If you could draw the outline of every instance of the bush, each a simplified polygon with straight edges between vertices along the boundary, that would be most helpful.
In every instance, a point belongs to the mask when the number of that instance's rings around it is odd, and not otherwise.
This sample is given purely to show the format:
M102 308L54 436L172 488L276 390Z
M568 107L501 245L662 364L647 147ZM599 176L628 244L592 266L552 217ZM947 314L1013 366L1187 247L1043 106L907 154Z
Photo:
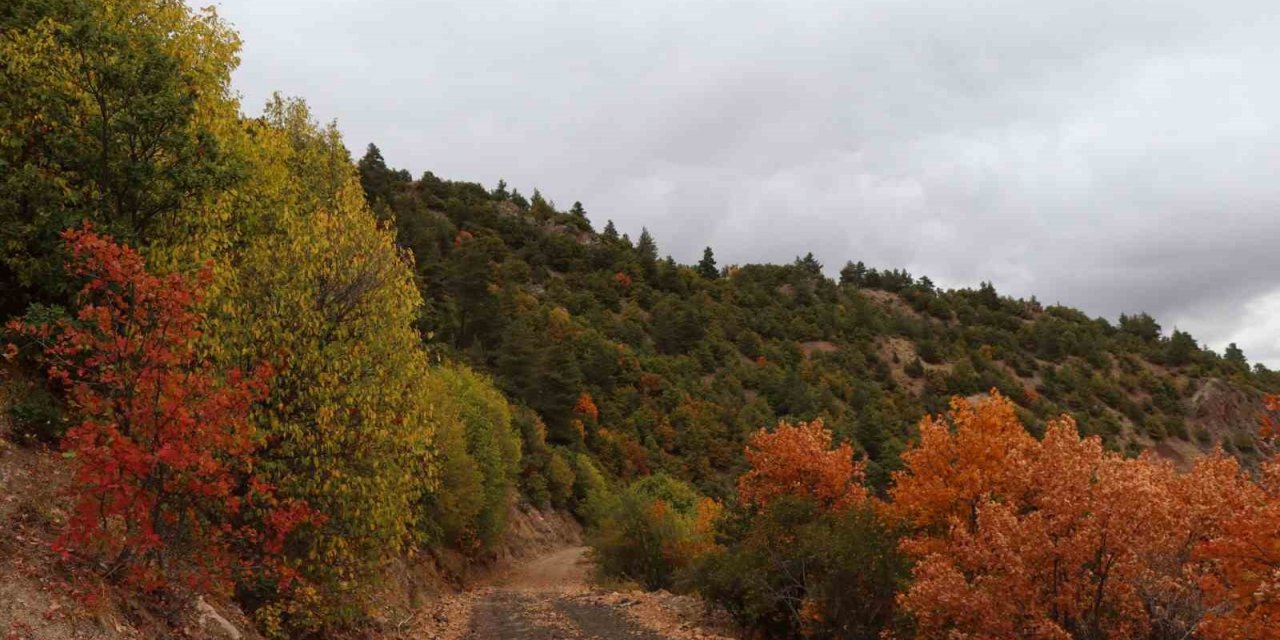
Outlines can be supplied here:
M908 562L898 553L896 536L883 524L868 503L831 512L809 498L790 496L777 501L753 515L744 515L729 527L740 531L724 533L739 539L731 547L704 555L688 573L685 582L705 598L725 608L739 624L769 638L879 638L893 621L895 592L908 573Z
M605 576L632 580L649 590L672 588L678 572L689 565L709 539L710 532L702 524L708 520L711 503L686 484L662 473L635 482L608 504L603 513L599 524L587 538L600 572Z
M255 471L259 446L248 418L251 406L266 397L272 370L264 365L247 372L236 369L221 370L203 358L197 343L207 318L198 310L212 274L206 269L193 278L153 275L138 252L86 228L61 234L72 257L69 274L86 283L77 295L77 313L54 323L16 320L8 325L14 333L43 343L50 381L65 387L74 424L62 441L72 461L71 514L55 546L62 553L100 560L130 584L149 591L177 583L203 588L227 588L235 581L270 580L288 586L296 574L278 558L287 538L297 525L315 523L314 515L304 504L280 500ZM18 414L52 413L57 406L49 399L19 405ZM244 504L253 506L262 517L259 521L245 514Z
M1239 452L1245 454L1254 452L1257 447L1254 438L1251 434L1244 432L1233 434L1230 441L1234 449Z
M1213 436L1208 430L1203 427L1197 427L1195 430L1195 438L1198 444L1202 446L1208 446L1212 444L1213 440Z
M13 427L13 435L20 439L49 444L59 442L67 431L67 421L62 407L56 396L43 385L31 383L24 384L14 383L6 393L14 398L9 408L10 417Z

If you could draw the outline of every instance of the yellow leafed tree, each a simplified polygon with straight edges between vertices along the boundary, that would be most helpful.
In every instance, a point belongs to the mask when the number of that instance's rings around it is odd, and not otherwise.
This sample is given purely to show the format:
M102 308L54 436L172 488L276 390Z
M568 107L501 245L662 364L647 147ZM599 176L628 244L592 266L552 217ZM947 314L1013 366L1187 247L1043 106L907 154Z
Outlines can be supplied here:
M427 356L413 325L420 303L410 266L394 244L392 230L380 227L366 205L352 165L334 127L317 127L303 102L275 98L251 128L253 180L220 204L236 212L236 235L221 275L214 349L228 362L272 361L278 368L270 399L255 416L266 443L260 455L263 470L285 496L303 499L326 518L323 524L299 534L290 549L291 559L314 586L315 603L273 603L269 584L256 598L261 617L271 618L294 611L285 622L299 627L359 616L355 593L372 582L379 565L401 551L409 536L415 505L435 474L429 446L432 435ZM303 609L326 614L317 619L301 615Z

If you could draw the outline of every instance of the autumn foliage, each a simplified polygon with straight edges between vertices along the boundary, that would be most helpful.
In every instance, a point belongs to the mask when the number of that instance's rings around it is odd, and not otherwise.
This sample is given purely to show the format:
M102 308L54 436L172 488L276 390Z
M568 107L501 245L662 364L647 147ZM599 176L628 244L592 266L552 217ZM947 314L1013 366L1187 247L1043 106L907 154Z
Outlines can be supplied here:
M189 279L176 274L162 277L150 274L138 253L86 228L64 232L72 275L86 282L77 297L77 314L54 323L13 321L8 328L41 344L48 363L48 376L65 387L75 421L62 444L74 461L73 512L58 546L66 552L102 557L110 571L146 588L160 587L175 576L200 587L221 586L231 577L267 571L285 583L293 573L276 560L290 531L313 516L302 503L277 501L271 487L253 476L254 430L245 418L251 404L264 397L272 372L265 366L249 372L216 369L196 351L203 317L197 310L210 275L207 269Z
M1280 637L1280 461L1269 462L1256 477L1221 453L1207 456L1185 471L1149 454L1132 459L1104 448L1098 437L1081 437L1069 416L1050 421L1041 439L1027 433L1010 400L994 392L975 402L957 397L946 414L923 419L884 500L868 496L850 444L838 443L820 422L781 425L752 435L745 450L750 467L738 480L739 510L719 522L726 545L710 549L696 567L692 584L745 625L766 635L783 637L1108 639L1117 638L1233 640ZM1260 431L1266 437L1273 426L1270 415ZM1280 401L1269 399L1269 410L1280 410Z
M1198 548L1199 558L1209 563L1212 568L1202 580L1202 586L1216 606L1209 612L1203 626L1204 636L1223 640L1266 639L1280 638L1280 456L1274 456L1262 468L1257 488L1244 503L1225 515L1220 535ZM1273 396L1266 399L1267 412L1259 434L1270 443L1277 437L1275 415L1280 409L1280 398Z
M865 499L867 490L862 486L863 466L853 460L853 450L847 442L833 447L831 432L825 428L821 420L796 424L780 423L774 431L757 431L744 450L750 469L739 478L737 485L740 501L756 507L764 507L782 496L806 496L818 501L825 509L845 506Z
M1008 400L995 394L973 406L957 398L948 416L923 421L919 443L903 456L905 468L895 476L890 510L911 528L901 547L917 560L910 585L898 600L917 625L917 637L1050 638L1182 638L1202 632L1208 637L1261 637L1220 633L1231 625L1213 625L1212 619L1223 607L1221 593L1201 588L1201 576L1214 567L1199 550L1222 549L1221 539L1232 532L1223 516L1245 512L1257 502L1256 488L1231 459L1218 455L1203 458L1190 472L1178 473L1171 465L1148 456L1132 459L1104 450L1098 438L1080 438L1071 418L1052 420L1042 441L1025 434Z

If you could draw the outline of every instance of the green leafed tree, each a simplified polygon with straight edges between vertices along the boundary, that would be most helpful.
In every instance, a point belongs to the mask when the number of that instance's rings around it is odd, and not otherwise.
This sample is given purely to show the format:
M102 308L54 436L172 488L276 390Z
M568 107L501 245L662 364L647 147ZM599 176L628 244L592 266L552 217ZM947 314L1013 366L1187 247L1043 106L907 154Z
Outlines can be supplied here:
M192 11L183 3L166 0L12 0L0 10L0 160L0 298L15 306L30 300L61 300L69 293L60 269L64 258L56 249L58 233L85 220L122 241L146 250L151 263L164 268L208 256L204 249L220 240L229 212L210 205L213 198L245 177L239 146L238 104L230 87L230 72L238 63L239 38L212 10Z

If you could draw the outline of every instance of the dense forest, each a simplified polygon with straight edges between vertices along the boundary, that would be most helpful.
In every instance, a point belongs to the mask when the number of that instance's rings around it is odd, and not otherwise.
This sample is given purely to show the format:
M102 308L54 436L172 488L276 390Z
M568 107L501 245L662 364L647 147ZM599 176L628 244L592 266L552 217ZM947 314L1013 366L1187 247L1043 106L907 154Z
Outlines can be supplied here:
M926 277L847 262L833 280L811 253L785 265L717 265L711 247L694 266L661 257L656 240L644 229L634 242L609 222L597 233L580 202L561 212L536 191L528 198L502 184L492 189L389 169L373 144L357 165L367 197L378 217L394 222L399 244L411 251L426 307L419 326L442 354L490 371L511 400L535 411L547 423L549 443L592 452L615 477L626 478L661 471L688 480L713 496L724 497L743 464L742 447L749 433L783 419L807 421L817 418L869 457L870 483L882 489L920 418L946 410L949 398L998 390L1017 404L1021 418L1035 434L1061 413L1073 415L1085 435L1099 435L1109 447L1132 455L1155 446L1184 461L1215 446L1250 457L1262 393L1280 390L1280 376L1257 364L1251 368L1234 344L1222 356L1202 347L1185 331L1164 332L1155 319L1139 311L1112 322L1066 307L1001 296L990 282L976 289L940 290ZM1213 413L1206 405L1222 396L1253 411ZM525 475L534 493L543 481L539 469ZM575 412L579 397L596 409Z
M322 637L361 628L390 561L449 549L481 563L503 533L512 501L570 511L587 527L600 571L648 587L692 592L728 610L747 632L772 637L1262 638L1280 630L1280 469L1272 457L1280 374L1250 363L1234 345L1219 355L1137 309L1112 322L1066 307L1000 295L994 285L943 291L925 277L850 261L836 272L810 253L789 264L719 265L711 248L692 266L665 257L646 229L634 239L608 222L598 231L581 202L562 210L542 195L391 169L373 144L356 162L334 124L320 125L303 100L276 96L256 115L245 115L229 81L239 55L239 36L214 13L171 0L17 0L0 7L0 309L5 319L3 387L15 444L59 448L71 479L55 549L69 576L116 585L165 603L203 592L228 593L270 637Z

